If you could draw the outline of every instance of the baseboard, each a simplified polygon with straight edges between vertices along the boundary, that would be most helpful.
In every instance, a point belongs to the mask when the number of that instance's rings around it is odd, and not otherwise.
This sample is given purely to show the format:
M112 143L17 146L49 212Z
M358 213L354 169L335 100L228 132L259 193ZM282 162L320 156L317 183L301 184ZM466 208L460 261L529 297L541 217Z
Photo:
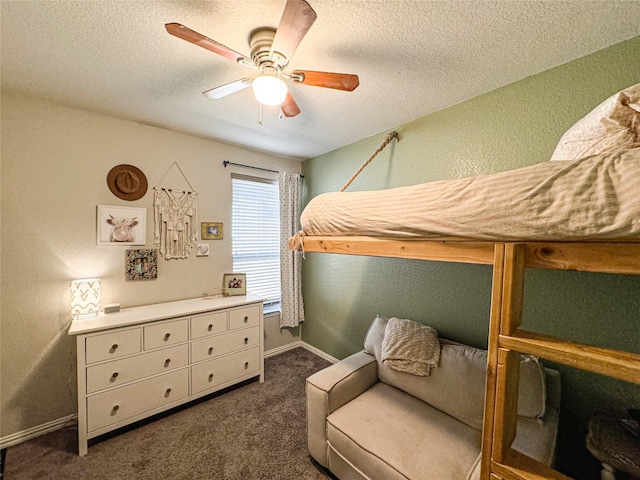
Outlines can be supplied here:
M340 360L336 358L313 346L305 342L301 341L302 342L299 342L303 348L332 363L336 363Z
M266 358L280 354L293 349L301 347L332 363L336 363L340 360L315 347L303 341L295 341L279 347L274 348L264 352L264 357Z
M74 414L40 425L0 438L0 449L2 449L15 445L42 435L56 431L66 427L72 424L77 424L77 414Z
M274 348L264 352L264 358L266 358L277 355L296 348L302 347L303 342L299 341L295 341L279 347Z

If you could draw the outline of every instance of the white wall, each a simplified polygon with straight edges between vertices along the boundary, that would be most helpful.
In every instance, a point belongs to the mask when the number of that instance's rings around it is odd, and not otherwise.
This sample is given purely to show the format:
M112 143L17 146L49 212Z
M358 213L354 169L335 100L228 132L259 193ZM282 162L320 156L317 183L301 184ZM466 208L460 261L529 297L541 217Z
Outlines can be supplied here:
M103 304L118 302L124 307L195 297L220 287L223 273L232 269L230 232L231 210L231 168L222 167L222 160L299 173L299 162L50 103L4 92L2 97L1 192L1 306L0 437L5 437L76 413L75 339L66 334L70 323L69 302L69 281L76 278L97 277L102 280ZM173 162L177 163L198 195L198 221L224 222L224 240L209 241L210 257L196 257L194 251L188 259L167 261L159 258L158 280L125 282L124 266L125 246L96 246L96 208L97 204L147 207L146 245L134 248L153 248L153 187L158 184ZM142 170L148 179L149 190L142 199L131 202L118 199L108 189L106 177L111 167L124 163L133 164ZM161 185L182 188L186 184L172 172ZM253 170L235 169L253 175Z

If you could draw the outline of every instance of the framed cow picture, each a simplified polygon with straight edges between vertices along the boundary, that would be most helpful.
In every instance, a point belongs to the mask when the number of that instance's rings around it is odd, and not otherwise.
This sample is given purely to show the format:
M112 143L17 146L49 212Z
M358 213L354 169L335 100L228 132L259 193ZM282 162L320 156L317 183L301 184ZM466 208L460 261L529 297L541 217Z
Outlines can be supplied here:
M146 208L97 205L97 245L146 245Z

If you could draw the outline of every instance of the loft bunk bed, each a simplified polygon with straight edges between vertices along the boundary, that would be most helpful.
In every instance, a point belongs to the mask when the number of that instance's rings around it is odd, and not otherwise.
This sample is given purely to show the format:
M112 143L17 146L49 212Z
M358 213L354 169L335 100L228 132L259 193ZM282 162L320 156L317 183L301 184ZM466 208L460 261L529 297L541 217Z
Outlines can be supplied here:
M516 479L568 479L565 475L514 450L511 446L515 436L520 353L533 355L562 364L640 385L640 354L575 343L521 329L522 320L525 268L538 268L640 275L640 88L639 84L611 97L566 133L551 159L563 159L494 175L436 182L375 192L326 193L312 199L301 215L302 230L289 241L290 249L311 252L373 256L493 265L484 419L482 437L481 480ZM584 147L590 141L592 149Z
M640 274L640 238L619 242L551 242L502 242L463 240L400 240L392 238L305 236L304 241L305 252L334 253L493 265L491 312L482 450L481 479L568 479L564 475L510 448L516 433L516 416L519 363L518 353L530 354L559 363L640 385L640 355L570 342L520 329L522 319L525 267L627 274Z

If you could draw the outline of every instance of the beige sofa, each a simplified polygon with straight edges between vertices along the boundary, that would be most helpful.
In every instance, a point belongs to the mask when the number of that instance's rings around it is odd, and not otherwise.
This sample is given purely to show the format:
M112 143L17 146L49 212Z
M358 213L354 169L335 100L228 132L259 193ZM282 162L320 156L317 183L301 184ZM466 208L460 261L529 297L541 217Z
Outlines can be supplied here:
M309 377L306 384L308 449L315 460L342 480L358 479L405 480L472 480L480 477L481 435L487 351L441 339L439 367L432 368L429 376L418 376L393 370L380 362L382 342L387 322L387 318L377 317L370 327L365 340L365 349ZM537 358L524 355L521 360L518 413L518 429L514 448L550 466L554 458L560 403L560 374L556 371L542 367Z

